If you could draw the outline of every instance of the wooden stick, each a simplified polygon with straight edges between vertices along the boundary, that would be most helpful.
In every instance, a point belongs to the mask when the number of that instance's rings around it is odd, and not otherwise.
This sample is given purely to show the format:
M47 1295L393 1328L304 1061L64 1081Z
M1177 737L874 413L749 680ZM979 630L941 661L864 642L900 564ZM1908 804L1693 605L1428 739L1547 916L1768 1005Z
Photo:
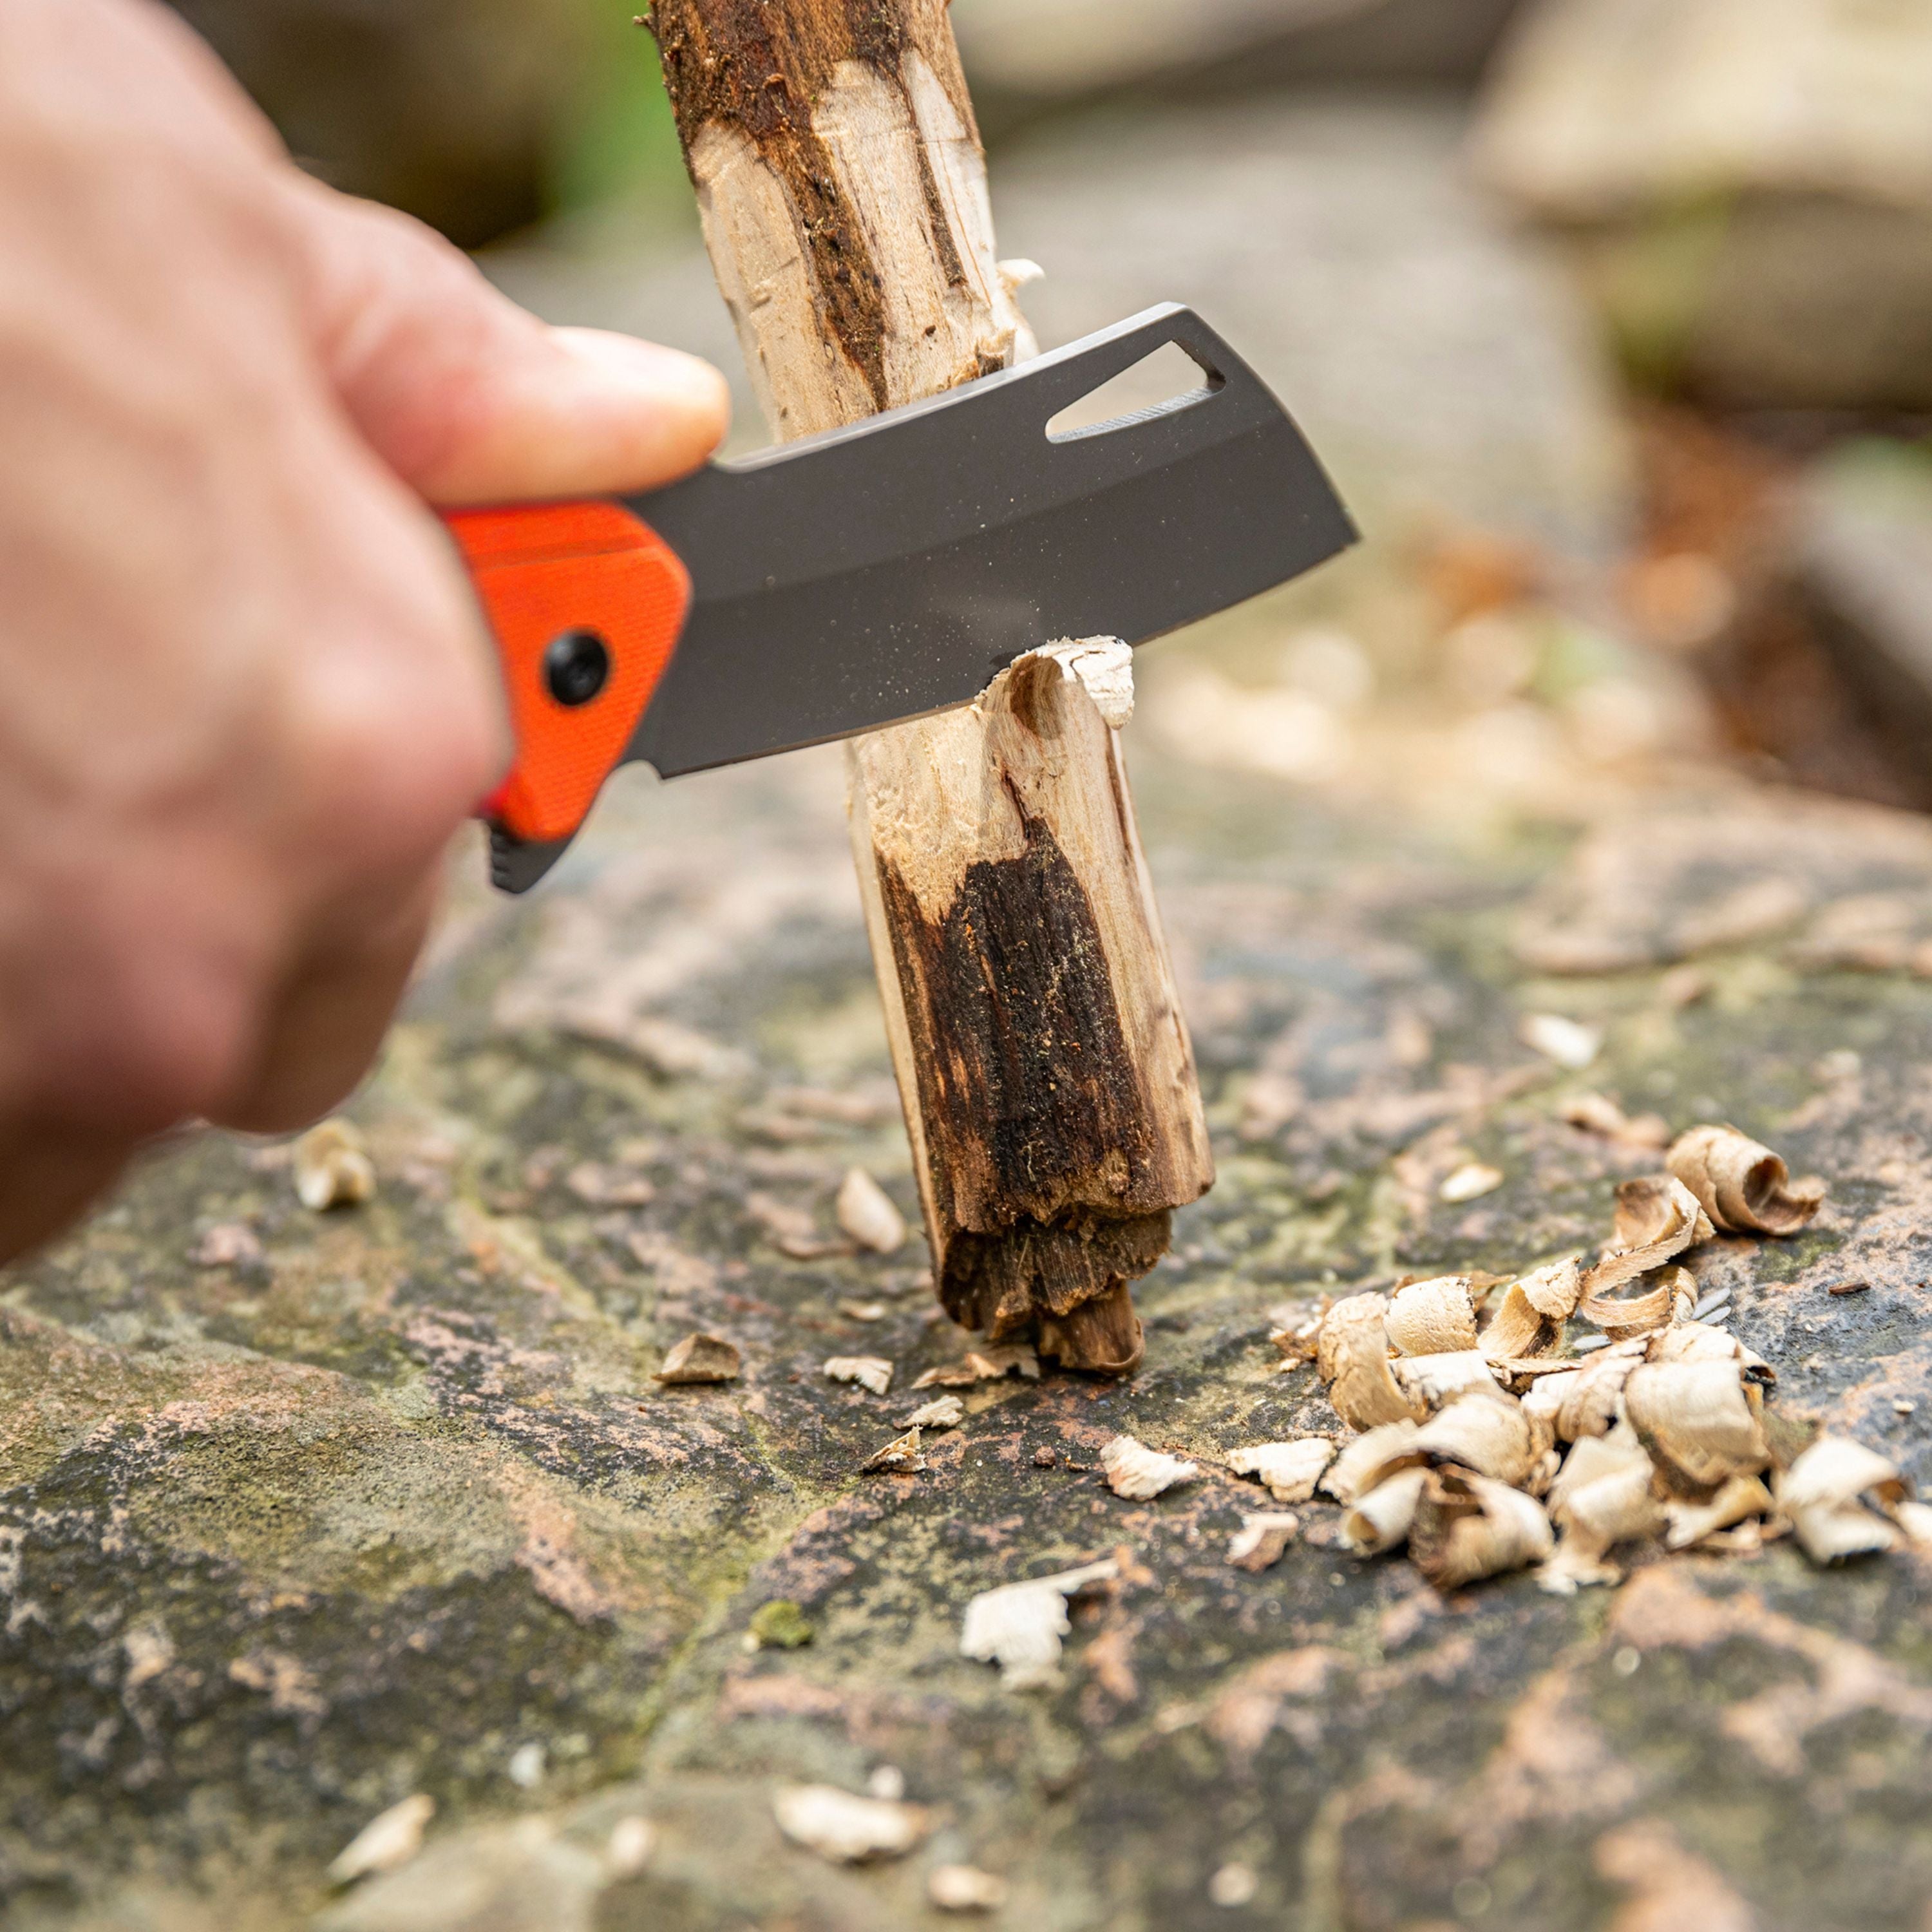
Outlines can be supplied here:
M1195 1069L1136 828L1117 736L1070 664L1038 656L1006 671L974 706L854 740L848 755L854 852L943 1304L956 1319L998 1340L1028 1340L1069 1366L1120 1373L1139 1361L1142 1335L1127 1288L1166 1251L1172 1209L1204 1192L1214 1176ZM652 22L712 261L767 419L781 440L811 434L974 379L1034 350L1010 278L996 261L983 154L943 0L658 0Z

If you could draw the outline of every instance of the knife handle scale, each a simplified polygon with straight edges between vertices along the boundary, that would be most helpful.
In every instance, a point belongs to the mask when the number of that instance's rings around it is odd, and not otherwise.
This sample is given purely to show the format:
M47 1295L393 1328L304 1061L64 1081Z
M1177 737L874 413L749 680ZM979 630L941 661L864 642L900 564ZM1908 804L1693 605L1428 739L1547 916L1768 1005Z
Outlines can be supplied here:
M691 605L691 578L682 560L653 530L617 502L599 500L446 512L444 517L472 580L496 645L515 742L515 761L506 782L479 808L479 814L518 839L536 844L567 838L580 826L610 771L621 761L671 656Z

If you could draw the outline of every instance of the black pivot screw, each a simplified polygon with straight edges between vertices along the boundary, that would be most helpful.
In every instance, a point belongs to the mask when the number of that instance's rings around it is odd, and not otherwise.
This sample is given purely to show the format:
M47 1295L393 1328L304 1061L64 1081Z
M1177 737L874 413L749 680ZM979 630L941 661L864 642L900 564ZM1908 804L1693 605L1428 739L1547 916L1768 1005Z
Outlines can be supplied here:
M610 650L603 638L593 630L579 628L566 632L553 640L545 651L543 664L545 686L554 700L572 709L590 703L602 692L608 680L611 667Z

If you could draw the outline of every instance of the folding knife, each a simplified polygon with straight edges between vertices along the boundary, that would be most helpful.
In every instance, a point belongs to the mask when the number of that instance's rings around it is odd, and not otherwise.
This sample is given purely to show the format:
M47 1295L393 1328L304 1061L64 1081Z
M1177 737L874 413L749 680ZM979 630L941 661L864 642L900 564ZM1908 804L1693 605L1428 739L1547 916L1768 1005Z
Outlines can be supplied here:
M1297 576L1355 541L1354 525L1314 454L1281 404L1222 339L1186 308L1169 304L971 384L630 497L454 512L448 516L500 652L518 750L511 776L482 810L490 825L493 879L508 892L526 890L567 848L614 768L640 759L666 778L844 736L970 702L1006 664L1042 642L1105 634L1136 645ZM1179 346L1202 371L1199 386L1155 407L1063 432L1048 427L1073 405L1168 343Z

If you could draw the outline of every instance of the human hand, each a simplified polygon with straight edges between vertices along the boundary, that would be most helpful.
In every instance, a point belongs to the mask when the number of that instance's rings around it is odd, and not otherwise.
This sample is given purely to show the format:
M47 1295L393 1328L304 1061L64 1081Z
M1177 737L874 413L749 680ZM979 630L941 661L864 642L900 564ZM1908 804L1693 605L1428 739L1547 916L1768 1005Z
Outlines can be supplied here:
M343 1097L374 1054L425 933L446 843L502 773L509 748L494 661L462 572L425 501L445 504L649 488L697 464L723 430L722 379L694 359L625 338L547 328L494 293L463 256L406 218L338 196L305 178L202 44L150 0L0 0L0 1257L44 1238L111 1180L142 1140L191 1116L258 1132L299 1126Z

